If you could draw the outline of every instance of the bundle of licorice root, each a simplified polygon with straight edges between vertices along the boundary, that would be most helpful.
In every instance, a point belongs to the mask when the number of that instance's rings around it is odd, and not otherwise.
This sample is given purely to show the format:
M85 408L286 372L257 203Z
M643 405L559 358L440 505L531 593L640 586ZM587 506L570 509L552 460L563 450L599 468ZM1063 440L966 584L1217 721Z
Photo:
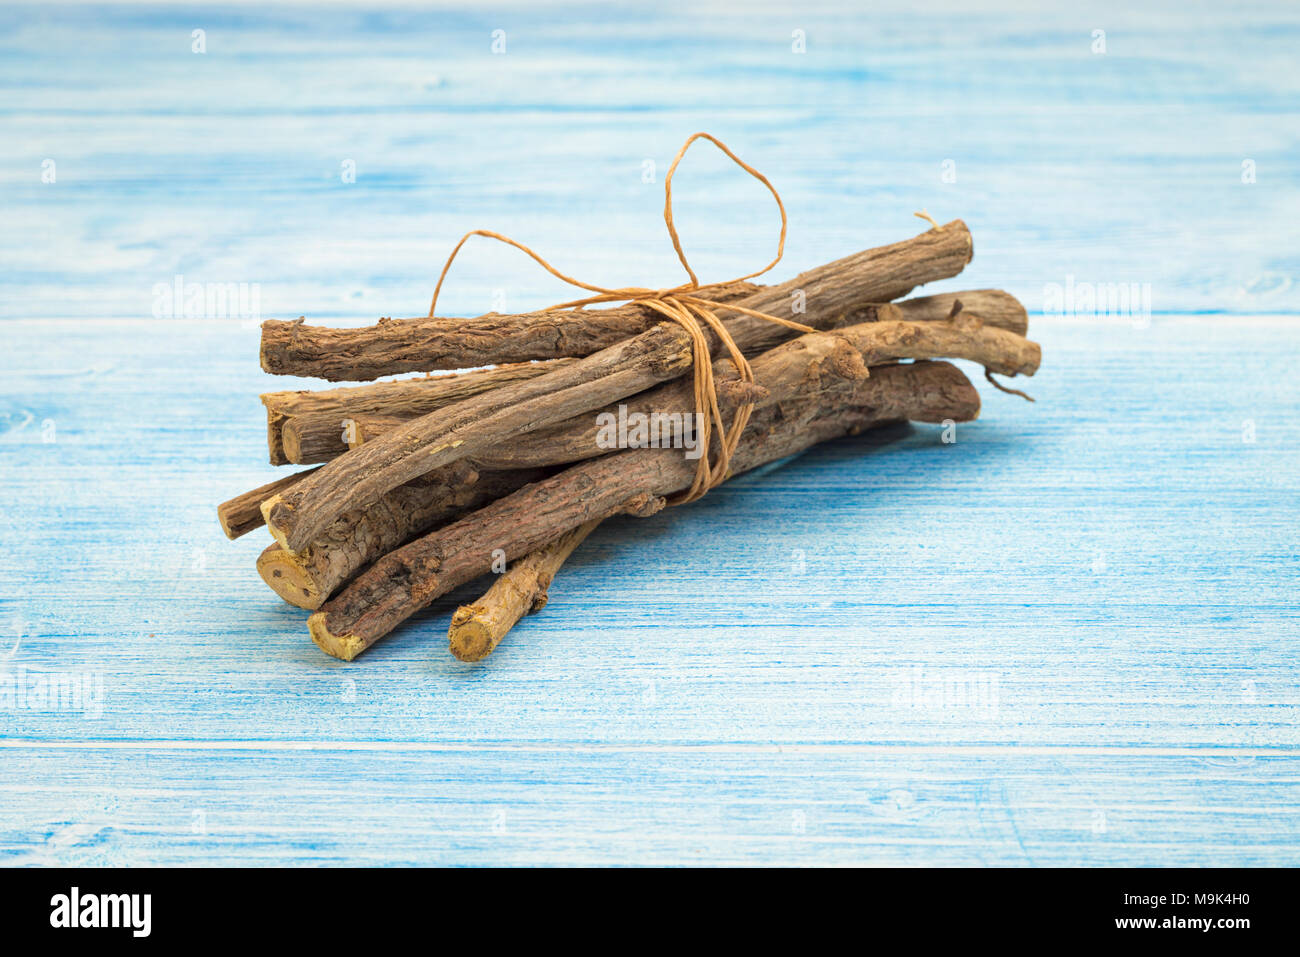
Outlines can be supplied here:
M959 274L972 257L971 233L959 219L895 244L858 252L773 286L744 282L690 287L689 293L623 291L624 304L599 308L571 304L536 313L455 318L386 319L365 328L328 328L272 319L262 326L261 366L270 373L370 384L263 394L272 464L315 465L238 496L218 508L223 529L233 539L265 524L275 540L256 561L263 580L288 603L309 610L309 635L324 652L349 661L445 593L481 576L496 576L481 599L456 611L450 624L450 651L463 661L483 660L523 615L544 605L548 587L566 558L603 519L620 514L648 516L668 504L683 504L724 480L825 441L900 422L965 422L978 416L979 396L964 374L943 358L983 365L987 377L1034 374L1041 349L1027 338L1026 310L1005 291L979 290L906 298L917 286Z

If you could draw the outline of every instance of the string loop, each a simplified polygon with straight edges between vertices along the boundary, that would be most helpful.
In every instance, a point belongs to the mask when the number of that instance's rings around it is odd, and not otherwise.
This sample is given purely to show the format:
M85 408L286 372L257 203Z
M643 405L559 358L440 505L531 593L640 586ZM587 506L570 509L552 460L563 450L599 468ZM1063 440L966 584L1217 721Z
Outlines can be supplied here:
M767 188L775 201L782 221L775 257L765 267L719 285L742 282L767 273L782 260L787 230L787 215L779 193L762 173L745 163L722 142L707 132L690 135L673 159L665 177L664 221L677 256L690 281L668 289L633 287L609 288L587 283L561 272L528 246L499 233L480 229L467 232L452 250L437 280L428 316L433 319L441 287L456 256L471 237L478 236L496 240L524 252L550 274L569 285L585 290L594 295L549 307L548 311L583 308L596 303L633 302L649 308L685 328L692 345L696 421L703 423L699 437L703 450L692 485L671 503L678 504L693 501L727 478L730 462L754 408L753 400L743 401L736 410L729 428L722 421L706 327L714 333L742 382L754 382L752 368L714 309L718 307L790 328L802 333L815 331L804 324L743 307L717 302L695 294L701 285L686 256L673 219L672 178L682 158L696 140L706 139ZM720 437L716 461L710 464L710 450L715 427Z

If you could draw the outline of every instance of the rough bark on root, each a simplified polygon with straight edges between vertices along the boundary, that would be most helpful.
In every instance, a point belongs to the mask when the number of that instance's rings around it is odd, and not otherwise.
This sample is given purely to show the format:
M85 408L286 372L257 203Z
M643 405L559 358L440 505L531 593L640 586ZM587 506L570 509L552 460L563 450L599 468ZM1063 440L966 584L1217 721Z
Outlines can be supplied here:
M315 609L362 567L437 525L452 521L547 474L540 470L480 471L461 461L387 492L379 501L362 510L346 513L297 556L271 544L258 558L257 568L264 581L287 602L304 609Z
M291 461L286 454L281 434L286 422L300 416L334 414L339 420L359 416L391 416L411 418L430 413L451 404L513 382L524 381L563 367L574 360L556 359L539 362L527 362L487 369L473 369L455 374L416 378L315 391L301 390L268 392L260 396L267 413L268 448L271 464L282 465ZM336 454L345 450L340 443Z
M329 654L349 661L420 609L451 589L488 571L494 550L502 551L509 562L549 544L577 526L621 512L647 512L661 506L664 498L689 486L695 467L676 449L636 449L584 462L502 498L454 523L415 540L380 559L309 618L309 631L314 641ZM827 407L814 397L773 406L754 416L733 458L733 475L794 454L817 443L881 423L902 419L967 421L977 416L980 397L963 374L950 364L925 362L880 368L865 382L859 405Z
M453 654L462 661L472 662L484 659L496 649L504 637L525 614L538 611L546 605L550 586L554 577L575 548L600 524L600 520L593 520L568 531L555 541L531 553L508 567L477 602L460 607L453 615L449 630L449 645Z
M866 379L866 367L898 359L958 358L973 361L1004 375L1034 375L1042 356L1039 345L1005 329L982 326L978 317L962 312L950 320L915 322L883 320L800 336L765 352L753 360L754 386L741 382L729 361L716 361L714 371L723 418L728 421L742 399L754 401L757 409L802 394L844 395L856 388L858 379ZM676 379L639 395L594 414L588 413L474 455L475 464L498 469L533 467L569 463L605 454L610 448L602 443L602 425L597 415L628 418L635 415L658 415L664 428L676 433L689 424L693 406L693 392L689 381Z
M606 309L548 311L515 315L490 314L473 319L458 318L385 320L374 326L348 329L309 326L299 321L267 320L262 327L261 363L266 372L323 378L332 381L371 379L404 372L453 369L591 354L644 331L661 320L660 314L635 303ZM970 259L974 248L964 222L957 220L898 243L866 250L808 271L791 280L771 286L735 285L702 289L703 296L786 318L800 318L790 310L795 303L803 300L824 312L868 302L886 302L902 297L919 284L958 274ZM760 350L780 339L771 326L749 316L734 320L733 337L758 336Z
M689 335L677 324L664 323L555 372L500 388L423 417L331 461L321 471L264 504L263 513L274 536L287 551L298 552L341 512L375 500L384 492L427 471L632 394L685 373L692 361ZM741 300L746 306L782 318L794 318L817 329L849 324L864 301L894 298L920 283L957 274L971 258L971 238L963 223L956 221L901 243L860 253ZM744 315L727 323L734 340L743 351L760 350L788 337L788 328ZM796 302L807 310L796 314Z

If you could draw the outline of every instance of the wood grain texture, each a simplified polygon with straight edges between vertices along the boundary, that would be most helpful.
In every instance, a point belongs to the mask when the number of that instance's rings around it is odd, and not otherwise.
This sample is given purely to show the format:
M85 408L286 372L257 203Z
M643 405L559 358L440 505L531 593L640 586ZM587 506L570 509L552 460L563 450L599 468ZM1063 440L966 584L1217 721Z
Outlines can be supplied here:
M515 364L434 377L417 377L339 388L265 392L259 397L266 407L269 456L271 465L323 463L349 447L343 440L344 432L354 436L367 417L374 415L413 418L506 384L521 381L570 364L573 360L555 359L544 362ZM355 424L345 430L341 422L351 417ZM287 430L297 432L291 440L284 435ZM308 448L308 456L302 455L304 446ZM315 422L304 428L307 419Z
M390 552L336 593L308 622L313 641L329 654L349 661L443 595L489 572L495 555L516 562L586 522L623 514L647 517L661 511L672 495L688 490L697 468L679 447L629 448L575 464ZM949 362L883 366L866 378L865 366L853 371L865 378L851 399L824 402L821 396L796 397L758 412L744 432L725 474L739 475L798 454L817 444L902 421L967 422L977 418L980 398L965 376Z
M1297 217L1295 7L1101 3L1088 12L1009 2L983 6L696 6L556 18L545 10L0 8L4 224L0 246L0 864L758 863L1295 865L1300 862L1300 604L1296 592L1300 475ZM499 228L598 283L681 281L661 227L662 173L683 136L706 127L771 176L791 210L789 273L914 231L914 208L970 224L977 254L962 276L922 293L1003 286L1026 302L1045 359L1028 404L980 385L985 409L944 445L941 427L917 427L873 448L848 440L722 487L689 511L605 522L569 560L546 610L524 619L483 667L445 655L447 617L488 583L461 588L353 666L327 659L304 638L303 614L269 593L253 569L265 532L228 542L213 519L214 504L270 480L258 392L319 385L260 373L256 322L150 317L159 282L260 282L262 315L347 325L425 310L437 262L467 227ZM684 163L674 189L685 245L703 278L723 278L770 256L776 226L758 188L703 152ZM475 247L444 290L449 314L539 308L567 295L511 253ZM1152 321L1043 317L1044 287L1075 281L1152 284ZM2 698L17 678L84 682L81 708ZM189 53L194 28L208 30L208 54ZM1108 53L1090 54L1091 29L1107 30ZM507 30L508 54L489 53L494 28ZM794 28L807 31L808 53L789 53ZM40 183L42 159L57 161L57 183ZM339 181L344 159L357 162L357 183ZM1241 182L1243 159L1257 162L1257 183Z
M412 421L348 451L264 503L263 514L278 543L297 553L346 509L366 506L389 490L432 469L485 451L535 430L555 425L586 411L593 412L663 382L686 376L699 356L722 351L718 337L697 321L699 340L692 339L691 326L668 320L541 376L504 385ZM921 284L957 275L969 261L973 243L964 222L956 220L882 247L858 251L730 303L772 318L741 314L731 318L717 317L729 328L730 348L742 353L762 351L790 337L791 329L776 319L801 323L809 331L853 324L864 311L876 317L876 303L902 296ZM666 309L694 308L689 299L675 303L670 297L663 302Z

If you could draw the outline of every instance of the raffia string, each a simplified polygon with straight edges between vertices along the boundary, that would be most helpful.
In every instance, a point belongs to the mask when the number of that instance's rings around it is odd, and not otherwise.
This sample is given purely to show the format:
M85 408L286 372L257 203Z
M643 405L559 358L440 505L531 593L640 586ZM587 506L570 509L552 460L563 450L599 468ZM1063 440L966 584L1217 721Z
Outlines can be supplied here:
M434 318L440 288L455 258L468 239L475 235L494 239L523 251L552 275L570 285L592 292L591 296L550 307L547 311L583 307L597 303L628 301L642 304L684 327L690 337L693 351L694 401L698 420L703 422L700 439L706 452L700 459L691 488L671 501L680 504L698 499L727 478L731 458L754 409L752 400L740 404L728 429L722 421L708 340L703 323L714 332L744 383L754 382L752 368L715 312L716 307L782 325L805 334L815 330L797 322L731 304L719 303L694 294L701 285L683 250L673 219L671 183L675 170L690 146L698 139L707 139L740 167L763 184L774 197L782 219L776 257L763 268L729 281L733 284L760 276L775 267L783 256L788 220L780 195L764 175L741 160L719 139L702 131L689 137L675 156L666 175L664 219L676 254L690 281L672 288L654 289L635 287L609 288L587 283L562 273L527 246L491 230L473 230L465 234L451 252L443 268L434 291L428 317ZM710 464L709 453L714 427L721 436L716 461Z

